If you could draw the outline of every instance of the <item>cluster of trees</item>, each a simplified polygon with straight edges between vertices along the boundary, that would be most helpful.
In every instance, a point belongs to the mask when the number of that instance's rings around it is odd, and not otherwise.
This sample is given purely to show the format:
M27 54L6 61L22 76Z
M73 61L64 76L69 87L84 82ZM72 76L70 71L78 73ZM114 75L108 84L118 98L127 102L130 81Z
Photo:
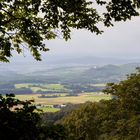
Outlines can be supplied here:
M0 94L14 93L15 94L30 94L34 92L29 88L18 88L20 89L13 87L15 86L12 87L11 85L11 87L7 85L7 89L6 87L0 88Z
M72 140L70 139L77 140L129 140L136 139L134 140L140 139L140 69L138 69L136 73L130 75L127 80L121 81L120 83L116 84L112 83L107 85L109 86L104 90L105 93L114 95L116 98L106 101L101 101L98 103L94 103L88 102L84 104L79 108L73 111L68 115L63 118L59 123L63 125L64 126L66 130L68 135L67 140Z
M81 104L75 104L67 103L69 104L65 104L67 105L60 110L61 111L56 112L52 113L54 112L47 112L42 114L41 116L42 120L48 124L54 124L58 121L60 120L65 116L66 116L73 110L80 107Z
M6 88L10 89L14 88L14 84L10 83L6 84L8 83L0 83L0 89L8 89Z
M89 84L79 84L81 83L77 84L70 84L66 83L68 84L65 83L64 87L70 90L71 90L72 93L75 94L83 92L94 92L101 91L106 87L102 86L98 86L94 85L96 86L92 86Z

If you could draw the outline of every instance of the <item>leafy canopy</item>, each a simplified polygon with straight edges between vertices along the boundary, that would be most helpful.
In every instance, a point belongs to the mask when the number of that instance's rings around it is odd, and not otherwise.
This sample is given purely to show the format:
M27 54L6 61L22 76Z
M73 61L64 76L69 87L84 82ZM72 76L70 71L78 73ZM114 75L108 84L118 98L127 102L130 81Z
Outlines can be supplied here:
M0 0L0 61L8 62L10 57L12 56L13 49L19 53L21 53L25 47L30 51L36 60L41 60L41 51L45 52L49 50L42 41L47 40L54 39L59 36L60 36L66 40L70 39L70 33L72 28L79 29L86 29L97 34L103 33L98 27L98 25L101 21L105 26L112 26L114 21L125 21L133 16L139 16L138 10L140 7L140 0L113 0L105 1L97 0L93 1L85 0L30 0ZM97 5L105 7L105 12L102 13L97 11Z

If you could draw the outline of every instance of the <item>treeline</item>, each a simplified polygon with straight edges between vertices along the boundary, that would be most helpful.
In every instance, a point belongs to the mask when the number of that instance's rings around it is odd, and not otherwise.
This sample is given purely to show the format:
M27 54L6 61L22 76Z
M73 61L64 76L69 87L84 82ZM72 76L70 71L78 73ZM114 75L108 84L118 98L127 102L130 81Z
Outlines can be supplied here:
M17 89L13 87L6 86L6 88L0 88L0 94L6 94L10 93L19 94L30 94L34 92L29 88L21 88Z
M89 84L65 84L64 87L70 90L72 90L73 93L89 92L94 92L101 91L106 87L102 86L98 86L94 85L96 86L92 86Z
M10 93L19 94L29 94L33 93L31 89L29 88L24 88L26 87L21 88L17 88L19 89L15 88L15 82L0 82L0 94L6 94Z

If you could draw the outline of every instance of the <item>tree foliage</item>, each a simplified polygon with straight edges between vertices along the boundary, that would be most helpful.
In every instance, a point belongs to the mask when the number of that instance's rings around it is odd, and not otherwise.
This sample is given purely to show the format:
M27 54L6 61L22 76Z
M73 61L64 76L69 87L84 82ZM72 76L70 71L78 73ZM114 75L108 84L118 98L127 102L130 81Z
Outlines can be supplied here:
M66 128L68 135L67 140L72 140L70 139L77 140L130 140L134 139L136 140L140 139L140 85L140 69L138 69L136 73L129 75L127 80L121 81L120 83L116 84L112 83L108 85L104 92L108 94L111 94L117 97L107 101L101 101L98 103L93 103L89 102L84 104L78 109L74 111L69 115L65 117L61 120L61 124Z
M0 96L0 138L1 140L12 139L25 140L23 139L30 140L36 140L39 135L39 130L37 126L39 124L40 118L38 114L34 112L35 108L36 107L31 105L31 101L22 101L15 99L13 94L9 94L11 95L6 95L6 97Z
M32 100L25 101L21 101L15 98L16 97L12 94L10 94L5 96L0 95L0 140L7 140L11 139L16 140L54 140L58 139L59 140L63 140L65 137L65 131L63 127L64 126L58 125L49 124L44 124L44 122L42 122L39 112L37 112L36 108L33 104L32 106Z
M86 29L97 34L103 33L98 27L98 24L102 22L106 26L112 26L114 21L125 21L133 16L139 16L138 10L140 6L140 0L113 0L105 1L97 0L93 1L83 0L51 0L1 0L0 3L0 61L8 62L10 57L12 56L12 51L15 50L20 54L26 47L30 51L36 60L41 60L40 52L49 50L42 41L45 39L49 40L54 39L59 36L67 40L70 38L70 33L72 28L81 29ZM97 5L105 7L105 11L102 13L97 11Z

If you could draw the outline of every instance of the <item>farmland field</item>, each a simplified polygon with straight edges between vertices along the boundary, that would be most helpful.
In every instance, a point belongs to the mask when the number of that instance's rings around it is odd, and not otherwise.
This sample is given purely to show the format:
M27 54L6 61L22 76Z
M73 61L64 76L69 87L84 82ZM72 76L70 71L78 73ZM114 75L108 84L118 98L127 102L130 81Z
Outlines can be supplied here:
M96 87L102 87L106 85L104 84L92 84L89 88L88 85L77 85L76 87L72 85L71 86L67 85L67 86L60 84L36 84L32 83L28 84L29 83L24 84L24 83L22 84L15 84L15 88L18 89L26 88L32 90L32 93L28 94L26 91L26 94L22 94L16 95L17 98L21 100L34 100L34 104L37 105L39 104L46 107L41 107L42 110L46 112L55 112L59 110L59 108L57 108L49 107L49 106L66 104L68 103L77 104L84 103L88 101L95 102L97 102L103 99L105 100L109 100L111 97L110 95L106 95L99 91L97 92L89 92L85 91L91 87L93 91L96 85ZM78 92L76 91L78 88Z
M44 107L40 109L44 112L56 112L61 110L58 108L50 107L52 108L48 107Z
M35 102L35 104L52 105L57 104L62 104L71 103L76 104L83 103L87 101L90 101L97 102L103 99L107 100L111 98L110 95L100 94L88 93L84 93L86 94L80 94L77 96L63 96L52 98L54 97L50 98L39 98L40 94L34 94L20 95L16 95L17 98L21 100L28 100L33 99Z

